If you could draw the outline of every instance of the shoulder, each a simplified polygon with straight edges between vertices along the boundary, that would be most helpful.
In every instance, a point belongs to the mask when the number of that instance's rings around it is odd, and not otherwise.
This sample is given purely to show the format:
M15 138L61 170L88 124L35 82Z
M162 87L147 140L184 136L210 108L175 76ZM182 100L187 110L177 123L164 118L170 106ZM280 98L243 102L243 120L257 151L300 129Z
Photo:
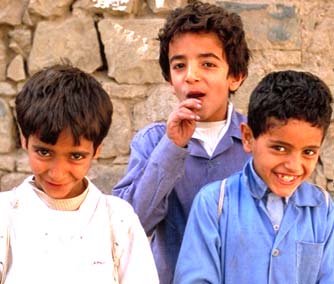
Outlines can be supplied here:
M134 137L134 140L139 140L143 139L148 140L146 139L155 140L160 140L163 135L165 134L166 130L166 124L161 122L162 123L153 123L149 125L145 126L145 127L138 131Z
M127 227L132 225L138 218L137 214L134 211L133 207L127 201L120 198L116 196L108 195L103 194L104 197L106 201L106 203L110 217L114 224L115 223L122 224L122 226L126 226Z
M194 200L194 203L200 203L209 207L213 204L218 204L219 194L220 196L220 190L222 182L222 180L218 180L209 183L201 188Z
M247 116L238 111L234 108L232 112L231 121L238 124L238 125L243 122L247 122Z

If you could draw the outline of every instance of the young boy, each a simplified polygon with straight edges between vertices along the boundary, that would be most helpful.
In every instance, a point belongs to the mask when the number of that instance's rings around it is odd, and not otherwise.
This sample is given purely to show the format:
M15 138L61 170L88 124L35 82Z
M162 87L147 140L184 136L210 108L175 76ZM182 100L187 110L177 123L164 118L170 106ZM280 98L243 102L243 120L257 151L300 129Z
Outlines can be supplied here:
M222 8L208 3L194 2L183 8L178 8L171 12L159 33L160 47L160 65L165 79L170 83L180 103L169 116L167 123L157 123L144 128L134 137L131 147L131 154L127 173L113 190L113 194L129 201L137 212L147 234L152 235L152 247L160 278L161 284L171 284L176 262L191 204L195 195L201 187L209 182L222 179L241 169L250 156L243 151L239 126L241 122L245 121L245 117L235 111L229 100L230 94L236 91L248 74L248 66L250 54L246 42L241 19L238 15L228 12Z
M244 150L254 154L242 171L233 175L225 180L224 193L220 193L221 181L217 181L204 187L196 197L191 210L177 264L174 284L197 283L227 284L244 283L276 283L281 284L292 283L323 284L334 283L334 216L333 205L327 193L322 189L306 181L310 176L315 167L319 157L321 145L331 120L333 98L329 89L320 79L310 73L290 71L282 71L267 75L254 90L250 98L248 113L248 124L243 123L241 127ZM275 199L278 206L274 211L269 209ZM218 209L218 203L221 204L222 210Z
M103 195L90 181L86 176L93 159L98 157L102 142L107 133L111 123L112 105L108 95L94 78L76 68L66 65L56 65L38 72L31 77L17 96L16 101L17 119L21 133L22 147L27 151L33 175L12 191L0 193L0 275L1 283L9 284L20 283L33 283L37 284L54 283L72 284L97 283L101 284L120 283L124 284L143 283L158 283L158 277L147 238L141 225L131 206L124 201L115 197Z

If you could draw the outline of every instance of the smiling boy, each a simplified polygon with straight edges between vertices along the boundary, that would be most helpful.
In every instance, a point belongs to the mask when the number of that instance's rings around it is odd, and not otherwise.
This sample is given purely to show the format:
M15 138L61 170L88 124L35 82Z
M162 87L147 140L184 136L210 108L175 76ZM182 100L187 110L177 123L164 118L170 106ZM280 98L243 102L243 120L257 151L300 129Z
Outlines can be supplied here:
M180 102L170 114L166 123L154 123L139 131L131 143L131 154L126 175L113 189L113 194L130 202L139 216L147 234L153 235L151 244L158 270L161 284L171 284L176 262L191 204L195 195L202 186L212 181L223 179L241 168L250 156L243 150L239 128L240 123L245 121L245 117L236 111L229 100L230 95L236 91L247 76L250 54L246 41L241 19L236 13L230 13L223 8L212 4L195 1L182 8L177 8L170 13L163 28L159 31L160 51L159 60L163 75Z
M244 149L253 155L242 171L231 176L224 181L218 181L205 186L195 198L189 217L176 268L174 284L210 283L214 284L257 283L279 284L294 283L321 284L334 283L334 214L333 205L328 193L308 181L319 159L321 145L331 121L333 99L329 89L319 78L309 73L293 71L281 71L267 74L251 94L248 110L248 122L241 125Z
M0 193L0 283L10 284L25 283L46 284L60 283L67 284L79 283L120 284L147 283L158 284L158 276L147 238L137 216L129 204L118 198L102 194L89 179L86 175L93 160L97 158L103 141L110 127L113 108L109 96L95 78L77 68L67 65L56 65L44 69L34 74L25 84L17 96L15 101L18 125L20 129L22 146L28 154L30 166L33 174L27 178L16 188L10 191Z

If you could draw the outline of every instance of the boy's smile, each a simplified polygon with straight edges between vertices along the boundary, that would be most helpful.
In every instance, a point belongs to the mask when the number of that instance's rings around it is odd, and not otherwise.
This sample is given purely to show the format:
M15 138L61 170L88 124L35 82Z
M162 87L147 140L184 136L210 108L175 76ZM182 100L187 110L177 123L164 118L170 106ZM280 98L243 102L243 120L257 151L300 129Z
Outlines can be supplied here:
M193 33L189 32L174 36L169 45L169 61L170 67L171 83L175 90L176 95L180 101L188 99L197 99L201 101L202 105L201 109L195 111L200 117L201 121L217 121L226 119L228 99L230 91L235 91L240 85L242 81L242 77L237 79L228 75L229 67L224 56L224 52L223 47L217 35L213 32L207 33Z
M99 147L95 155L94 153L93 142L85 139L86 138L80 138L80 145L74 147L74 141L72 135L69 130L62 130L55 145L48 144L41 141L37 135L29 135L28 144L27 148L24 140L22 140L22 146L27 149L31 168L34 175L37 187L45 192L49 196L56 199L70 198L80 195L85 189L84 178L88 171L92 161L98 154Z
M285 125L275 119L271 119L271 126L266 132L255 139L252 135L250 128L244 124L241 127L243 138L244 147L245 151L252 153L254 158L254 167L256 172L264 181L270 189L275 194L283 197L290 196L301 183L310 177L317 163L319 157L321 144L323 137L323 130L318 127L314 127L309 123L301 120L289 119Z

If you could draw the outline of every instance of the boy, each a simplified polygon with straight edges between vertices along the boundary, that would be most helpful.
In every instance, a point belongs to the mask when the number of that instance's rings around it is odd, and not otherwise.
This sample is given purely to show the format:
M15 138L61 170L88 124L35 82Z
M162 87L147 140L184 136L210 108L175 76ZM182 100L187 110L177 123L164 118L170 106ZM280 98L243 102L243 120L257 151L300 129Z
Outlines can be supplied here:
M194 196L202 186L210 182L224 178L242 168L249 155L243 151L239 126L241 122L245 121L245 117L235 111L229 100L230 94L236 91L248 74L248 66L250 54L246 42L241 19L238 15L228 12L222 8L208 3L194 2L183 8L178 8L171 12L159 33L160 47L160 65L165 79L170 83L180 103L169 116L167 123L156 123L141 130L132 141L128 172L113 190L113 194L129 201L137 212L147 234L152 236L152 247L160 278L162 284L171 283L188 215Z
M22 147L27 151L33 175L12 191L0 193L0 275L1 283L9 284L18 283L34 283L38 284L51 283L97 283L101 284L120 283L158 283L158 278L152 254L146 236L138 218L129 204L115 197L103 195L90 181L86 175L93 159L97 158L103 141L111 124L112 105L108 95L94 78L76 68L66 65L55 65L34 74L15 98L17 119L21 133Z
M333 205L327 192L306 181L310 176L315 167L319 157L321 145L331 120L333 99L329 89L320 79L310 73L291 71L282 71L267 75L259 84L251 94L248 111L248 124L242 123L241 128L244 150L254 154L242 171L233 175L225 180L224 193L220 193L221 181L211 183L201 190L194 200L187 225L176 269L174 283L179 284L192 283L232 284L239 283L292 283L323 284L334 283L334 230L334 216ZM272 200L277 200L278 208L271 212ZM218 201L223 199L222 212L218 208Z

